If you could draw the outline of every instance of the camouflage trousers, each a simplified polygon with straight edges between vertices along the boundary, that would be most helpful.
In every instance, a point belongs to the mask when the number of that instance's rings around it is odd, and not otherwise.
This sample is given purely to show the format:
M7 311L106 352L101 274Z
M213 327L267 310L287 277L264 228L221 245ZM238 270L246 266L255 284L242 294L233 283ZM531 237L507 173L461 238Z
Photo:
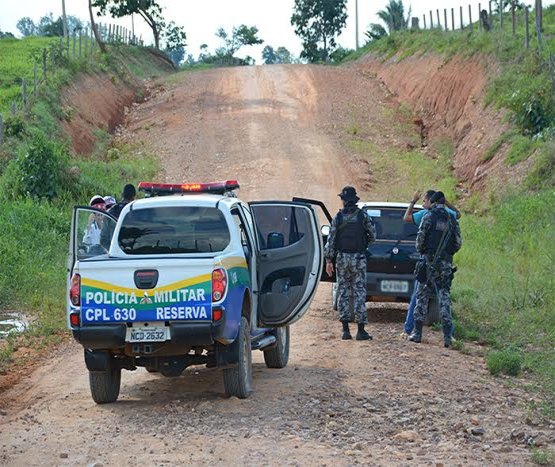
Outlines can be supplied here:
M443 325L451 327L452 322L450 290L452 279L452 265L450 261L439 260L435 267L430 273L427 283L419 285L416 294L416 304L414 312L414 318L415 322L423 322L428 311L429 300L435 295L437 295L440 308L440 314Z
M366 304L366 258L365 254L355 253L344 253L338 252L335 263L337 284L337 305L340 317L340 321L349 321L354 311L355 319L357 323L367 323Z

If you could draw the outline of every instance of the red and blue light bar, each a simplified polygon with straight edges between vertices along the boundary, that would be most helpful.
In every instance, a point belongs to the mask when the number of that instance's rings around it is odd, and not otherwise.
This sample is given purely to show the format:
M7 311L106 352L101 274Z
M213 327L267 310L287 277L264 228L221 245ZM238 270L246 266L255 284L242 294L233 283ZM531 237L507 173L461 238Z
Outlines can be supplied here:
M173 184L163 183L139 182L138 189L150 195L167 195L183 193L203 193L218 194L222 195L233 190L240 188L240 186L237 180L227 180L208 183L193 183Z

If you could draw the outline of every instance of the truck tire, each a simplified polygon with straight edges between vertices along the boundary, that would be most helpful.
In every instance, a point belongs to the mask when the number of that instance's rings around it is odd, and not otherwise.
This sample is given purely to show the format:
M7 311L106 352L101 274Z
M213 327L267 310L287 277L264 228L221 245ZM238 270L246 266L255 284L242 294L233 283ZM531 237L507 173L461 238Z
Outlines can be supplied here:
M98 404L111 403L116 401L119 395L121 380L121 368L109 369L105 371L89 371L89 381L91 394L94 401Z
M242 315L238 335L238 362L235 367L223 370L224 388L227 396L234 396L243 399L248 397L252 391L252 355L250 329L249 323L246 317Z
M283 368L287 366L289 356L290 340L290 326L278 328L277 327L276 332L277 341L275 346L263 351L265 363L268 368Z
M429 302L428 311L424 323L426 326L430 326L436 323L441 321L439 302L436 298L431 298Z

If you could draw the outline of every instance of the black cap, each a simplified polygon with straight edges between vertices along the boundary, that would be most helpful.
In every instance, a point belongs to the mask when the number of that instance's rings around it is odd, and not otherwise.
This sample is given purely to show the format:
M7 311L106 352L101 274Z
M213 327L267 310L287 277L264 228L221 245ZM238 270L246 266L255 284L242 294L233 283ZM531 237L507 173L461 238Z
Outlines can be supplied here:
M337 195L343 200L349 202L358 202L360 198L357 195L356 190L354 187L350 186L346 186L341 190L343 191Z

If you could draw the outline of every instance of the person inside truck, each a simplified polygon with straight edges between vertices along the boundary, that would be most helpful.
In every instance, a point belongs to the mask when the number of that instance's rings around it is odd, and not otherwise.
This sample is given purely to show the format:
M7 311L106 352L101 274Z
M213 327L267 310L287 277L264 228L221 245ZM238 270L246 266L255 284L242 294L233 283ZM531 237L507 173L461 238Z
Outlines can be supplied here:
M83 238L83 244L90 246L100 244L100 237L102 228L103 220L102 214L98 213L92 213L89 217ZM105 210L105 203L103 197L99 195L94 195L89 202L89 206L96 208L96 209Z
M432 207L431 198L437 192L434 190L427 190L424 194L422 205L425 208L414 213L414 205L417 203L421 196L421 192L417 191L413 194L413 198L404 215L403 220L408 223L414 223L418 228L424 216ZM413 291L407 312L402 335L403 338L408 338L414 329L414 311L416 303L416 295L419 284L415 279ZM446 200L447 211L453 218L456 222L461 216L461 212ZM451 329L451 337L453 336L454 330L454 323Z

